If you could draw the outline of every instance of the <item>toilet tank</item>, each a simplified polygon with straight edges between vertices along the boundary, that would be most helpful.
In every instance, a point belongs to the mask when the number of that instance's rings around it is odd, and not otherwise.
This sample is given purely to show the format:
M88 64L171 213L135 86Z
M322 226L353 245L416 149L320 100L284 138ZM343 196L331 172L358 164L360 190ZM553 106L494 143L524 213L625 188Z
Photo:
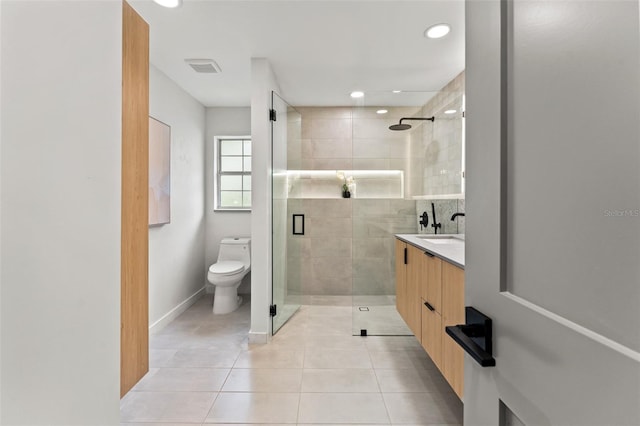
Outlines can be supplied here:
M248 269L250 266L250 238L225 238L221 240L218 257L218 261L234 260L242 262Z

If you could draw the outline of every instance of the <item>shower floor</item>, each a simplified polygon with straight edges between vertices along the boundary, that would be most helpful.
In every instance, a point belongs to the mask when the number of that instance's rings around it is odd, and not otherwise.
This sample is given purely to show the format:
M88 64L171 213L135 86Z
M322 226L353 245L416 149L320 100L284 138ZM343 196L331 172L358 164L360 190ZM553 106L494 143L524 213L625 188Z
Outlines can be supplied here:
M289 295L286 300L283 309L287 312L295 311L299 305L318 306L330 306L351 307L351 327L353 335L360 335L362 330L367 330L367 335L395 335L404 336L413 334L398 313L395 306L395 296L382 295L358 296L315 296L311 295L297 296Z

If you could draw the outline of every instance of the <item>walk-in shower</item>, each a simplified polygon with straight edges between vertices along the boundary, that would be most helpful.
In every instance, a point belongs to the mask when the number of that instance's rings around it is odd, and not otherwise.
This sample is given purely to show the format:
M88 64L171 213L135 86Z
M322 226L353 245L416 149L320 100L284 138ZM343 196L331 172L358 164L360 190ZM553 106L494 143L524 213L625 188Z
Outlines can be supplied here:
M408 92L402 95L383 93L369 93L355 106L313 107L292 107L274 94L272 199L273 213L273 329L274 333L302 305L339 306L341 311L352 312L349 324L327 318L324 333L350 330L352 335L408 335L412 334L396 310L396 291L395 234L414 234L419 232L417 205L435 185L444 186L460 171L460 157L448 140L459 136L450 117L443 112L458 107L461 96L458 92ZM389 127L390 122L399 123Z

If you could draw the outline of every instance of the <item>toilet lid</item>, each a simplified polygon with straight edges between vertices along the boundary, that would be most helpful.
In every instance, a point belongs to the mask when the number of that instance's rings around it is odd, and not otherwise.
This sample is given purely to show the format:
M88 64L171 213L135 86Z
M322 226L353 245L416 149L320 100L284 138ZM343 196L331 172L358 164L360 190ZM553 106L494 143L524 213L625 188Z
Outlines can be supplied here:
M209 272L221 275L228 275L236 273L242 271L244 267L243 263L238 261L221 261L214 264L209 268Z

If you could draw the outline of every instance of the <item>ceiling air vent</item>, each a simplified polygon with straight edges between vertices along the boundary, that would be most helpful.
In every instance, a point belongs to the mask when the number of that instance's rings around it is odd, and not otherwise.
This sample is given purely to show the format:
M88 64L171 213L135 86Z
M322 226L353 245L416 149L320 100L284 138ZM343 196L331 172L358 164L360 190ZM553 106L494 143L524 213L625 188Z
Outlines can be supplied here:
M201 73L220 73L221 71L220 67L214 60L208 59L186 59L185 62L193 68L196 72Z

